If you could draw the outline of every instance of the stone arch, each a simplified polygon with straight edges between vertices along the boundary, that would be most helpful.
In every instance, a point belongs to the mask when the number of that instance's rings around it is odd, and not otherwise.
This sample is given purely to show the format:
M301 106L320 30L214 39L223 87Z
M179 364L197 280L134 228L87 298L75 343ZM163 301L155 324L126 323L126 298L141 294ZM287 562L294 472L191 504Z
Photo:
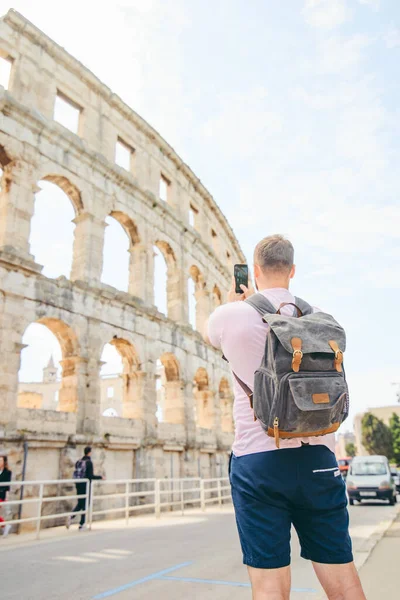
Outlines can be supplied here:
M30 389L28 384L23 384L24 390L20 388L20 393L22 394L27 391L32 393L28 402L26 394L19 399L19 406L25 406L29 407L29 402L34 398L34 395L38 393L45 397L51 387L53 392L57 392L58 400L57 410L63 412L77 412L78 407L79 387L78 383L79 377L79 368L82 361L80 357L80 349L77 335L72 327L60 319L52 317L43 317L34 322L46 327L54 336L58 341L61 351L62 358L59 363L62 369L61 381L57 382L56 375L56 370L51 360L46 369L53 372L53 376L47 380L35 385L35 389ZM38 407L37 396L36 400L30 407Z
M81 192L76 185L72 183L70 179L63 175L52 174L48 174L39 179L44 181L48 181L58 186L70 199L74 209L77 216L84 211L84 209Z
M216 308L222 304L222 293L219 287L215 284L213 290L213 302L214 308Z
M66 176L58 174L53 172L45 173L38 180L33 191L37 194L34 199L34 212L31 220L29 241L31 251L38 263L44 265L44 274L52 278L62 275L70 279L74 268L74 263L76 259L77 243L77 237L78 231L76 226L84 214L84 208L80 189ZM52 251L53 245L57 245L57 252ZM42 234L46 228L47 235ZM78 251L81 260L81 250Z
M108 343L115 348L121 358L122 366L122 374L116 374L113 380L107 379L101 386L101 395L102 407L106 400L106 393L108 388L112 385L116 392L114 403L120 403L123 418L136 419L142 418L143 373L142 367L138 352L136 348L129 340L114 336Z
M204 367L199 367L196 372L194 378L194 391L196 411L196 416L197 426L202 428L211 429L214 427L215 414L214 405L214 396L212 392L209 388L209 379L207 371Z
M206 321L209 315L209 294L204 276L197 265L192 265L189 269L189 278L194 282L195 314L195 320L196 330L202 333ZM189 304L191 300L189 297Z
M166 380L169 382L174 381L179 381L180 377L180 370L179 363L177 359L173 353L166 352L161 355L160 360L164 367L165 371Z
M124 365L131 370L133 369L137 370L141 370L141 365L140 361L139 356L136 349L132 343L124 338L114 337L110 342L110 344L116 347L122 358Z
M7 152L6 148L2 145L0 145L0 168L3 168L13 161L12 160Z
M194 283L200 287L205 287L204 279L202 275L200 270L197 265L192 265L189 269L189 274L192 279L193 279Z
M167 265L168 269L172 269L176 267L176 259L174 251L169 243L165 241L160 240L156 240L155 245L159 248L163 255Z
M4 190L4 194L8 189L12 180L9 170L12 164L12 160L8 154L4 146L0 145L0 193ZM9 166L8 170L5 168Z
M209 386L209 380L207 370L203 367L199 367L196 372L194 379L195 383L196 386L199 391L204 391L208 390Z
M159 249L165 260L167 271L166 291L167 307L167 316L171 319L178 321L182 318L182 301L181 280L180 273L178 268L176 255L171 245L166 241L158 239L154 244L155 247Z
M109 216L117 220L126 232L128 236L130 243L130 248L136 244L140 244L141 240L137 226L133 220L127 215L123 212L118 210L111 211Z
M8 193L11 183L12 179L11 174L11 166L12 160L9 156L4 146L0 145L0 207L6 200L6 194Z
M143 293L144 278L146 257L143 252L143 247L141 243L141 237L137 225L133 219L121 210L111 210L105 222L106 228L103 249L102 274L101 280L116 288L141 297ZM115 266L115 250L119 248L119 254L118 267ZM109 235L112 237L114 254L111 254ZM125 254L126 250L130 255Z
M169 352L164 352L157 362L157 417L159 422L164 422L178 424L184 423L185 416L184 411L184 404L183 385L180 377L180 367L179 362L175 355Z
M219 387L219 396L221 411L221 428L223 432L227 432L229 433L233 432L233 396L231 388L227 379L223 377L220 382Z
M63 358L68 358L78 355L79 349L78 338L71 326L70 326L60 319L52 317L42 317L37 322L46 326L55 336L59 342L63 353Z

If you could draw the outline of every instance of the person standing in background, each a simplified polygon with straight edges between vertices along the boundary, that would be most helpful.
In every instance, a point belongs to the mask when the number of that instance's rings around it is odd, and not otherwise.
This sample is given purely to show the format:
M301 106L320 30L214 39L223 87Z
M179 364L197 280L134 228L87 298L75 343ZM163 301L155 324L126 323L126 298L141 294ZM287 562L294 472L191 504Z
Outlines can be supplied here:
M91 481L103 479L103 477L99 475L94 475L93 463L91 457L92 448L88 445L84 451L84 455L82 459L78 460L75 465L75 470L73 476L76 481L76 492L78 496L84 496L79 498L72 515L68 517L66 525L67 529L70 527L78 512L82 512L80 521L79 530L84 530L86 527L85 523L86 519L86 481L78 481L81 479L89 479L89 498L90 496L90 491Z
M11 481L12 472L8 469L8 459L6 455L2 455L0 458L0 484L7 483ZM10 490L10 486L4 485L0 485L0 503L6 502L7 494ZM11 527L10 523L5 525L1 526L3 538L7 536ZM5 519L0 515L0 523L5 523Z

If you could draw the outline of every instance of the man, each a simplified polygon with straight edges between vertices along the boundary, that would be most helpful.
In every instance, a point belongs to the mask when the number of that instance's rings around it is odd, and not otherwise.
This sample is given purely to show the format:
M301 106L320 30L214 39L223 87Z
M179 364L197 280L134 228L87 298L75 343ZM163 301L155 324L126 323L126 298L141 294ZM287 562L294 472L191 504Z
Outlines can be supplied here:
M86 519L86 482L79 482L79 479L89 479L89 496L90 494L92 480L98 480L104 478L101 476L94 475L93 463L91 457L92 448L88 445L84 450L84 457L75 464L74 479L77 479L76 486L76 491L77 495L81 495L84 497L78 499L77 504L72 512L75 513L82 511L79 528L80 531L86 529L85 521ZM73 514L67 518L66 528L69 529L77 514Z
M291 586L290 563L290 528L293 523L300 540L302 557L311 560L316 573L327 595L330 600L366 600L353 561L348 525L347 502L344 481L337 474L337 464L334 454L334 434L298 439L280 440L280 450L255 419L248 397L234 379L234 394L235 438L230 466L230 477L236 518L243 555L243 562L247 565L253 591L253 600L289 600ZM210 317L206 336L213 346L222 350L236 375L253 390L254 373L260 365L264 352L268 326L253 307L242 301L252 294L245 286L241 286L243 293L236 295L234 281L226 305L218 307ZM289 291L289 284L295 273L293 245L280 234L264 238L256 247L254 255L254 276L257 289L278 309L282 303L294 303L295 299ZM288 316L293 315L293 306L285 306L281 311Z

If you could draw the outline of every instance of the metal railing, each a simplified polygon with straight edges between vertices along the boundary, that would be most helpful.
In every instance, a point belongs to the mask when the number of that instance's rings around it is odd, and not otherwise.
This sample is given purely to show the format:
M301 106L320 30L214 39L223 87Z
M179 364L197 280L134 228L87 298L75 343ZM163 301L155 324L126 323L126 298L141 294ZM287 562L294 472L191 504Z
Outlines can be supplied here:
M67 518L71 513L72 508L67 512L52 512L48 514L42 514L43 510L43 506L49 503L76 500L81 498L85 498L86 511L81 511L88 515L87 503L89 495L89 486L86 486L86 490L85 494L63 494L57 495L45 494L46 487L53 486L63 486L75 484L77 480L69 479L67 480L26 481L23 482L13 481L5 483L0 483L0 486L13 488L25 488L32 487L37 489L37 496L32 496L27 498L16 500L9 500L5 503L0 504L0 512L3 507L8 509L17 506L22 508L21 515L25 506L36 506L36 515L14 518L0 522L0 529L8 525L17 525L27 523L36 522L36 537L39 538L42 521L53 519ZM85 483L90 483L88 479L82 479L78 482Z
M11 498L5 503L0 505L0 516L3 507L13 508L18 507L18 517L0 523L0 529L7 525L21 525L34 522L37 540L40 536L42 522L52 520L58 525L62 524L60 520L69 517L73 508L72 502L84 498L85 508L80 514L85 513L87 525L91 529L95 523L106 516L117 519L124 518L127 526L133 514L153 514L159 519L163 511L179 509L182 516L188 508L200 508L204 512L208 505L215 504L221 507L223 503L231 500L229 478L212 478L208 479L194 478L170 479L161 479L95 480L80 479L33 481L0 483L0 486L11 486ZM75 483L87 484L85 494L67 493ZM23 499L12 499L15 494L12 489L17 487L16 494L24 488ZM45 514L45 507L52 504L54 509Z

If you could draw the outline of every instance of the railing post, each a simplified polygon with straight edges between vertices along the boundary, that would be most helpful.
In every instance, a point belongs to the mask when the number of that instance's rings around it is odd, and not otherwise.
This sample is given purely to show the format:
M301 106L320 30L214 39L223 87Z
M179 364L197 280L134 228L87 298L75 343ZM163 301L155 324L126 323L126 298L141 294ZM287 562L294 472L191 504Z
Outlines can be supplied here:
M221 485L221 481L222 480L218 479L217 484L218 499L218 503L220 508L222 507L222 502Z
M155 514L156 518L160 518L161 514L161 503L160 484L160 480L157 479L155 482Z
M182 517L184 514L184 482L181 478L180 483L180 489L181 505L181 509Z
M126 526L130 525L129 524L129 482L127 481L125 485L125 514Z
M204 480L200 480L200 497L201 509L204 513L205 511L206 506L205 503L205 491Z
M39 486L39 490L38 511L37 516L36 535L36 539L39 539L40 535L41 521L41 516L43 500L44 485L42 482Z
M88 518L89 526L89 530L92 530L93 514L94 496L95 480L91 480L93 481L88 481L87 484L86 491L88 495L89 502L86 501L87 505L89 505L89 512L87 516Z

